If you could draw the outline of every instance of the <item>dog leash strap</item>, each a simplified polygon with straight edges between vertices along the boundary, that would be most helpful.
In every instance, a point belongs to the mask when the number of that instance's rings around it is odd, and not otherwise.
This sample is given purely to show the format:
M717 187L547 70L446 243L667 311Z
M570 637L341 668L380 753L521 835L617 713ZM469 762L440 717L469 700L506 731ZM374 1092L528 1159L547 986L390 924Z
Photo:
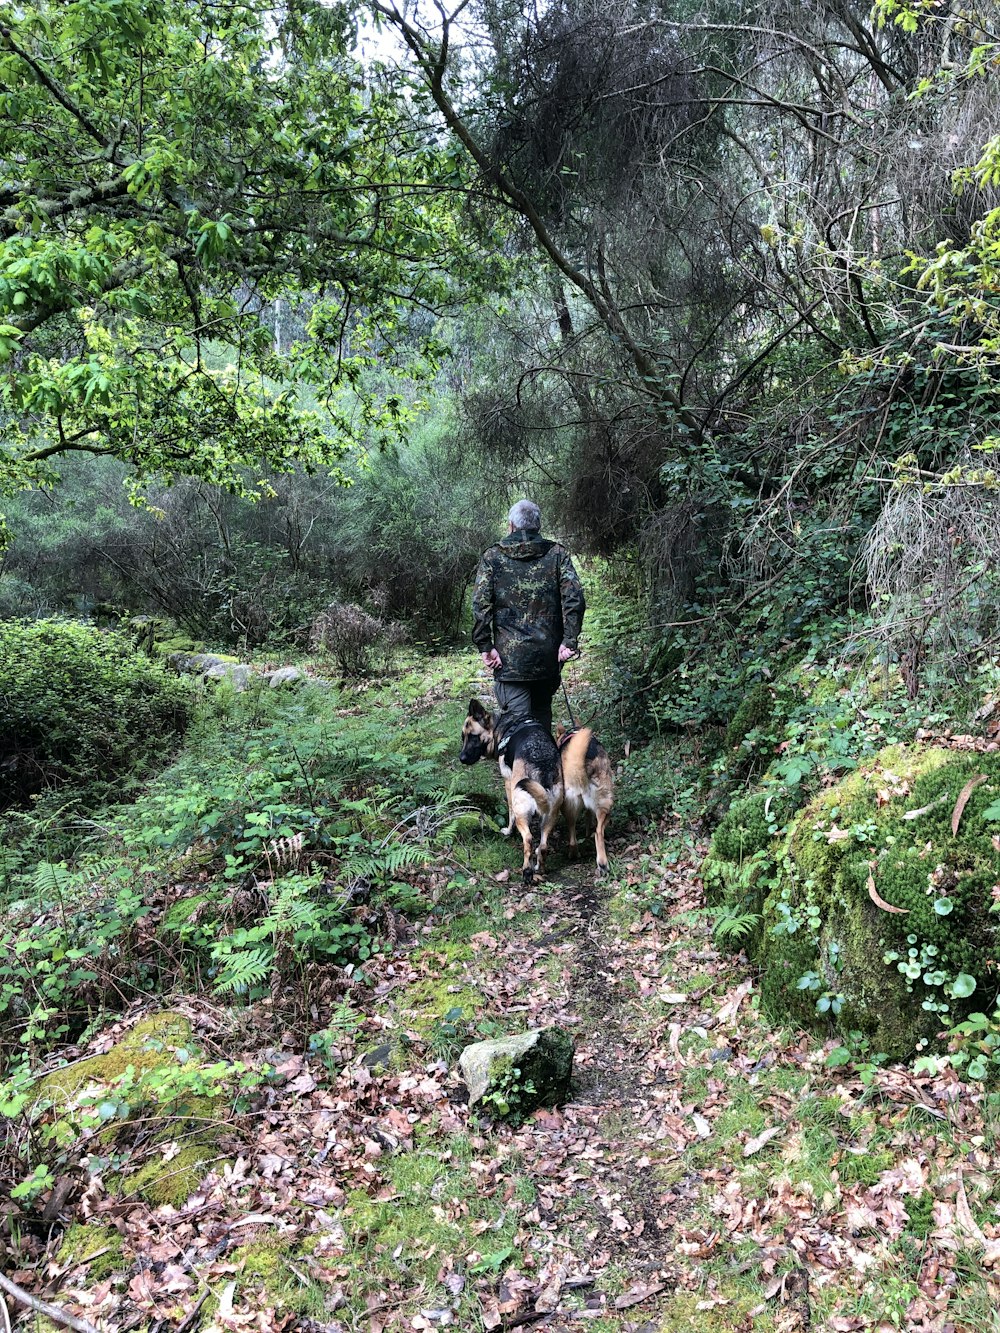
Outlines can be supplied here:
M573 730L577 729L575 718L569 699L565 684L566 683L562 682L562 688L567 709L570 717Z

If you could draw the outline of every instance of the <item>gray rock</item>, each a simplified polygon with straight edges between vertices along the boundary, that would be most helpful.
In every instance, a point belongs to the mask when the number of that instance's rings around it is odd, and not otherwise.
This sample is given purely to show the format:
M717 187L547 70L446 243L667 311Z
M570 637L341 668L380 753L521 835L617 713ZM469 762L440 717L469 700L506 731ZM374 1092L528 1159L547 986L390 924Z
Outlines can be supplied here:
M392 1044L387 1042L364 1054L359 1062L369 1068L375 1068L379 1066L387 1066L392 1052Z
M211 668L223 664L224 659L214 654L176 652L168 655L166 660L169 665L180 674L203 674Z
M274 689L302 683L306 680L304 673L294 666L287 666L275 670L267 676L270 688Z
M205 680L229 680L238 692L244 691L247 687L253 674L251 669L248 665L237 663L229 663L220 661L208 668L204 674Z
M498 1097L497 1114L520 1120L538 1107L555 1105L569 1098L575 1039L558 1026L475 1043L465 1048L460 1058L460 1067L469 1092L469 1102L471 1106L493 1091Z

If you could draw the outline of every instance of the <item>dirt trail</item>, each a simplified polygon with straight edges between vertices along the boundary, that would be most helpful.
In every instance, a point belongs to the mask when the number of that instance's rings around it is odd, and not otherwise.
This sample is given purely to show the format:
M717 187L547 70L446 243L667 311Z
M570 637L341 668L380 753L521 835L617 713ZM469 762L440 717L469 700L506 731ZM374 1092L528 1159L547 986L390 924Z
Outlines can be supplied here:
M576 1267L595 1279L590 1311L537 1315L537 1325L552 1329L579 1329L581 1316L602 1314L609 1327L650 1331L662 1328L657 1309L676 1279L673 1250L676 1215L671 1213L671 1194L658 1172L665 1153L657 1104L670 1080L659 1054L664 1025L650 1020L650 993L662 967L660 931L650 914L632 930L610 910L622 886L615 880L595 880L592 866L583 863L562 869L538 891L546 929L538 943L572 949L564 975L568 1008L579 1019L573 1101L556 1117L543 1114L532 1121L530 1141L520 1135L531 1157L543 1163L554 1158L567 1138L585 1136L593 1174L576 1182L572 1193L555 1212Z

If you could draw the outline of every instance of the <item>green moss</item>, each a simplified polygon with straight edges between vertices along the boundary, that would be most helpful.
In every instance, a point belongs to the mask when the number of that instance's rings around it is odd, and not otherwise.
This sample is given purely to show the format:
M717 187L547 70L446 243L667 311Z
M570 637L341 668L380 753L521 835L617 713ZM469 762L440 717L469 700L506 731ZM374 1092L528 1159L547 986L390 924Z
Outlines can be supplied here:
M895 1155L889 1150L872 1151L866 1150L856 1153L848 1152L842 1153L836 1163L840 1182L845 1185L858 1183L867 1186L872 1186L877 1183L881 1175L892 1168L895 1162Z
M190 1047L192 1034L190 1022L182 1015L163 1010L142 1020L105 1054L88 1058L56 1070L40 1079L37 1085L38 1095L57 1104L70 1098L90 1082L111 1083L131 1067L138 1073L175 1062L172 1048Z
M675 1291L658 1317L660 1321L656 1326L660 1333L734 1333L748 1326L751 1297L745 1296L732 1304L727 1296L727 1303L707 1309L701 1292ZM766 1308L758 1314L756 1309L761 1303L759 1291L754 1293L754 1314L751 1327L764 1333L774 1328L774 1322Z
M195 894L175 901L164 911L160 924L160 929L167 933L178 933L203 906L211 901L208 894Z
M159 1155L137 1171L125 1174L118 1183L119 1192L126 1197L138 1197L154 1206L165 1204L180 1208L196 1190L209 1170L221 1164L222 1159L215 1145L211 1134L199 1135L197 1141L187 1143L177 1154L168 1160ZM177 1126L172 1126L172 1132L177 1133Z
M874 1051L904 1057L968 1009L947 992L960 971L984 981L995 935L991 890L1000 877L1000 855L990 841L997 825L984 814L1000 795L1000 755L969 755L944 749L896 746L881 752L870 765L820 794L798 815L782 848L773 849L781 874L764 907L764 928L754 942L755 960L763 967L762 996L770 1013L806 1024L831 1021L842 1033L862 1032ZM970 794L955 835L950 828L957 800L969 781L983 773L987 777ZM815 1003L822 995L836 1000L840 1012L820 1018ZM877 906L870 895L870 884L885 902L903 910L895 914ZM799 991L797 981L812 972L812 987Z
M751 730L764 726L769 722L774 711L775 697L773 689L763 682L759 682L750 689L740 704L727 727L725 735L726 745L730 748L738 747Z
M801 989L797 983L807 972L816 971L818 965L817 946L804 928L800 927L793 933L766 937L760 951L764 962L760 983L761 1003L764 1010L770 1017L779 1020L789 1020L806 1028L816 1021L815 999L811 992ZM770 900L765 906L766 918L774 920Z
M710 854L715 859L739 863L756 853L769 847L782 827L802 802L798 789L770 788L734 800L713 835Z
M464 941L442 945L413 956L415 966L425 959L437 970L408 985L403 991L395 993L393 998L400 1023L426 1040L434 1037L446 1015L456 1010L461 1010L461 1023L473 1022L487 1005L484 995L469 979L465 965L476 955Z
M71 1225L65 1235L56 1261L65 1268L70 1269L88 1260L87 1270L89 1281L97 1282L126 1267L127 1263L124 1257L122 1237L113 1227L92 1223Z
M904 1204L908 1218L908 1229L912 1234L920 1239L925 1239L934 1226L933 1211L935 1200L932 1192L925 1189L919 1195L905 1199Z
M234 1250L227 1261L239 1265L239 1280L242 1285L264 1293L268 1303L278 1312L289 1312L304 1316L319 1316L326 1311L323 1288L310 1278L304 1262L297 1262L297 1253L291 1246L277 1238L268 1238L249 1243Z

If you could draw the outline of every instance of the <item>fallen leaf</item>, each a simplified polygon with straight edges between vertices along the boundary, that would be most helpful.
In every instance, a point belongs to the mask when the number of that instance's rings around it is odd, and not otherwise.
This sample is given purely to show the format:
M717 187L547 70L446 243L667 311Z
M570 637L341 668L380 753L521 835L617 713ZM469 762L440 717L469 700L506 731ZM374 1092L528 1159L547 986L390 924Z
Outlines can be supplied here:
M987 779L988 774L981 774L969 780L959 795L952 814L951 827L953 836L957 834L963 811L974 789Z
M889 913L898 914L908 914L910 909L899 908L891 905L881 898L877 891L873 875L870 873L868 877L867 884L868 893L872 902L882 910Z
M902 816L904 820L912 821L928 813L940 804L943 804L947 799L947 794L944 794L922 807L904 812Z
M751 1139L744 1145L743 1154L745 1158L753 1155L759 1151L769 1142L783 1131L783 1126L770 1126L759 1135Z
M717 1014L717 1019L720 1023L728 1021L736 1015L743 1001L752 989L752 979L748 978L738 986L722 1005Z
M986 1237L974 1218L968 1202L963 1176L958 1176L955 1216L956 1227L968 1240L985 1249L987 1242Z
M641 1282L635 1284L615 1300L615 1309L624 1310L647 1300L663 1291L664 1283L645 1283Z
M699 1137L703 1139L711 1137L712 1133L712 1128L710 1122L702 1115L694 1113L691 1117Z

